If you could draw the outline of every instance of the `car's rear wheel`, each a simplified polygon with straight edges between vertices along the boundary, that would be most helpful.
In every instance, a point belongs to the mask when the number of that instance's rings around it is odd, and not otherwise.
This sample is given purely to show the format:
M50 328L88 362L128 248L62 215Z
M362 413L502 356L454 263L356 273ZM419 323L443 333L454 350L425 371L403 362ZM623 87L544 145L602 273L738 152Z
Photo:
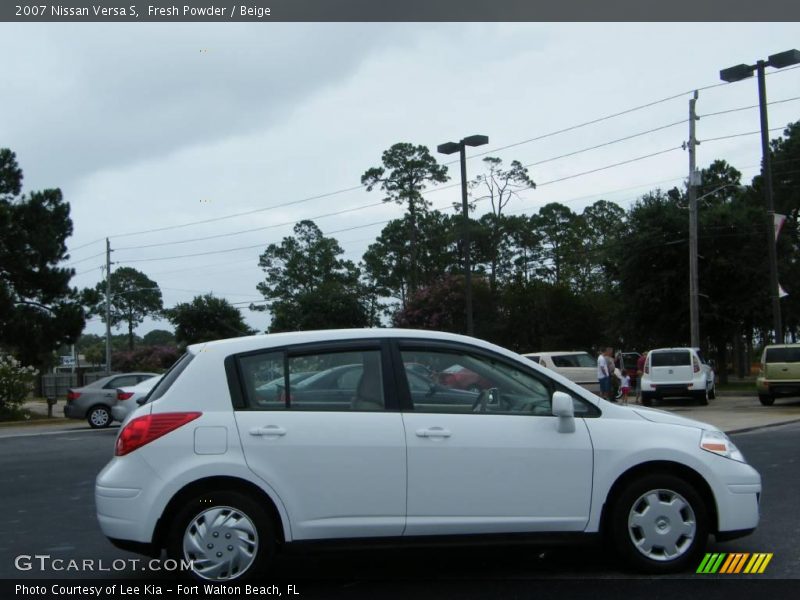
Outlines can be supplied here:
M209 581L221 581L250 579L259 573L263 574L275 550L274 528L268 513L257 501L242 493L221 491L208 493L194 498L179 512L172 525L168 540L168 554L177 560L192 561L192 572L199 579Z
M708 397L708 398L712 400L716 399L716 393L715 384L712 384L712 386L709 392Z
M769 394L759 394L759 400L761 404L765 406L769 406L773 405L775 400L774 396L773 396Z
M681 478L667 474L653 474L632 482L620 494L612 508L610 536L617 552L635 570L653 573L677 572L694 565L706 545L709 531L707 511L704 503L695 490Z
M642 404L645 406L652 406L654 398L654 395L650 393L642 392L641 397Z
M109 426L113 420L110 411L106 406L101 405L97 405L91 408L90 408L87 414L87 421L92 428L105 428Z
M708 405L709 401L709 392L707 388L701 392L698 392L695 396L696 401L702 406Z

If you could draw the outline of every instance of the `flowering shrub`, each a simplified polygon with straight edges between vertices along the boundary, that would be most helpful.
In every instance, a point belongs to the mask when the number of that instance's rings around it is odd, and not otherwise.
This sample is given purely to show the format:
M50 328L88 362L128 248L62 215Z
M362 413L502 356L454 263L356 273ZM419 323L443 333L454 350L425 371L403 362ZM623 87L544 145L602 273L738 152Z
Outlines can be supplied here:
M34 367L30 366L25 367L12 357L8 355L4 355L0 354L0 409L17 407L23 403L31 390L38 372Z
M163 372L170 367L180 357L180 353L177 348L169 346L147 346L138 348L132 351L119 352L115 352L112 357L112 364L115 370L124 372L137 371Z

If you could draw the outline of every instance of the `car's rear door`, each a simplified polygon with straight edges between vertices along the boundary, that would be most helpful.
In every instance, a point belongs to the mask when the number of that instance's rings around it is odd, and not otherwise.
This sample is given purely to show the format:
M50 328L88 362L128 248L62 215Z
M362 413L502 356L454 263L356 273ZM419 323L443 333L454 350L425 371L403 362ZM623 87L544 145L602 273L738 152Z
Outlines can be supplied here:
M655 351L650 353L650 378L652 383L657 384L684 384L692 381L693 376L692 355L688 349L677 349L675 350Z
M238 385L231 385L237 424L248 467L276 491L287 510L293 540L335 538L401 536L405 523L406 495L406 450L402 419L398 409L392 370L380 341L369 341L349 344L333 343L265 351L227 358L226 368ZM320 372L352 364L361 365L362 372L355 390L350 389L347 398L327 390L317 399L312 392L298 394L297 404L293 404L292 373L316 370ZM278 386L271 399L255 393L256 389L274 378L276 372L283 372L287 388ZM349 385L347 377L335 379Z

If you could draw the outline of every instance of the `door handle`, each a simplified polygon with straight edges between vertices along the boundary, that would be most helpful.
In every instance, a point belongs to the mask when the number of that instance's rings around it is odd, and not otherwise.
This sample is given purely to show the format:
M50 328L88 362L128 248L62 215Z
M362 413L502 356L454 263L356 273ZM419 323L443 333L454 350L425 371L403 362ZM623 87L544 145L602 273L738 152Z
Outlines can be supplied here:
M450 431L446 429L439 427L434 427L430 428L425 428L416 430L416 436L424 438L448 438L452 435Z
M257 436L278 437L283 436L288 432L282 427L273 425L269 425L264 427L255 427L250 429L249 434L253 436Z

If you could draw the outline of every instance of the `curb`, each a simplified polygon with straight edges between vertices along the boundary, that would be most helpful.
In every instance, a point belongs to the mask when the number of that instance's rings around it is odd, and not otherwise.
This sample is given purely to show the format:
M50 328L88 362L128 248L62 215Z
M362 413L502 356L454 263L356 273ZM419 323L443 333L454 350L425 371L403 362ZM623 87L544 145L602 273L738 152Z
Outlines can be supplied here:
M784 421L778 422L761 425L726 431L725 434L733 434L744 433L763 429L781 426L794 423L800 422L800 417Z
M34 419L14 421L0 421L0 428L13 427L25 427L41 425L49 425L61 423L67 423L71 421L64 418L53 417L53 418Z

